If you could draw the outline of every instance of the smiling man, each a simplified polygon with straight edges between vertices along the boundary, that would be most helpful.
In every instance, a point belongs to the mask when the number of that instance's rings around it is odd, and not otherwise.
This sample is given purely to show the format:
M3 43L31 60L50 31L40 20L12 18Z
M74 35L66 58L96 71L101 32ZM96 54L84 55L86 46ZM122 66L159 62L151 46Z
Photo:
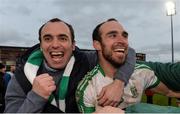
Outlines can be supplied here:
M44 25L42 29L40 38L41 44L40 46L42 50L44 56L48 62L47 61L49 67L56 69L61 69L65 67L70 59L71 55L72 55L72 51L75 50L75 43L74 39L71 39L71 32L67 25L65 23L61 22L56 22L52 23L48 23L45 25Z
M83 79L79 84L76 93L76 98L78 105L80 111L84 113L91 113L97 111L103 107L99 105L98 100L99 98L97 97L100 93L103 87L114 82L114 76L117 71L119 66L120 66L125 62L128 52L128 34L121 24L115 19L108 19L107 21L100 23L102 24L97 25L93 32L93 45L96 50L97 50L98 54L98 59L99 63L94 67L94 69L87 73ZM160 93L166 95L170 97L180 97L180 93L176 93L170 90L161 82L158 79L154 73L152 69L151 69L147 66L143 64L136 64L135 70L130 79L128 84L125 86L124 90L124 94L122 95L122 99L121 103L118 104L118 108L124 109L133 104L135 104L141 101L142 93L143 95L144 90L148 88L157 93ZM112 105L114 104L109 104Z
M99 103L97 102L99 98L97 97L100 93L101 89L108 84L112 83L113 81L114 76L119 66L120 66L125 62L128 52L128 34L120 24L114 19L110 19L106 21L101 23L102 24L97 25L93 32L93 45L96 50L97 50L98 54L98 64L88 73L87 74L79 84L76 93L76 97L79 108L80 111L84 113L91 113L100 109ZM113 105L115 104L110 104Z

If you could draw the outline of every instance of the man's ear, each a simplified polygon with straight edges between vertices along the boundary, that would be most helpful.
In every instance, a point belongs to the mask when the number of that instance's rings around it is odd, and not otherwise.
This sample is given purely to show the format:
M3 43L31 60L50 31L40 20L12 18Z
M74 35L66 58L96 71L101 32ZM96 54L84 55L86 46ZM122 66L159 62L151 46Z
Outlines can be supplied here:
M74 52L76 43L76 41L75 43L75 40L72 44L72 48Z
M99 41L95 40L94 39L93 44L94 48L97 50L101 50L101 45Z
M40 42L40 51L44 51L43 50Z

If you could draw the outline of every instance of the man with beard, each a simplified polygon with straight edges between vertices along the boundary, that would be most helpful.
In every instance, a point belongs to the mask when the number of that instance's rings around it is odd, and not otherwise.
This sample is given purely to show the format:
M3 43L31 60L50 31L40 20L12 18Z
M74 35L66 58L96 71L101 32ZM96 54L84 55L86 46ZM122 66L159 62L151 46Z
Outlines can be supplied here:
M16 64L16 69L15 74L9 82L5 98L6 104L5 113L15 113L19 112L23 113L46 112L66 112L70 113L74 112L79 113L75 98L75 92L79 81L83 78L85 74L93 68L96 64L97 56L94 50L94 54L87 55L83 52L77 47L75 45L74 31L71 25L57 18L55 18L50 20L41 26L39 30L39 38L40 44L35 46L31 48L20 58L18 60ZM121 75L120 79L124 77L124 81L128 80L130 76L134 69L134 62L129 61L121 66L121 71L124 66L125 73ZM107 91L103 92L102 98L108 101L110 99L104 97L109 91L112 98L114 95L112 91L123 90L119 86L115 87L111 85L111 90L107 89ZM123 82L117 80L117 85L121 85ZM131 56L130 60L134 61L135 56ZM109 104L115 102L110 100ZM99 102L103 104L104 101ZM113 103L116 105L118 102Z
M123 64L126 59L126 58L128 51L128 34L124 29L122 25L115 19L110 19L106 21L101 23L102 24L97 25L93 32L93 45L96 50L97 50L99 63L94 67L94 69L87 73L83 79L79 84L76 93L76 98L78 105L80 111L84 113L91 113L99 110L103 108L97 102L99 98L98 96L102 88L108 84L112 83L115 73L120 65ZM164 94L171 97L180 97L180 93L176 93L168 89L164 84L160 82L153 72L148 66L144 65L136 64L135 70L130 79L129 82L124 89L124 93L122 97L121 103L117 106L122 109L123 109L133 104L140 102L144 90L148 88L155 92Z

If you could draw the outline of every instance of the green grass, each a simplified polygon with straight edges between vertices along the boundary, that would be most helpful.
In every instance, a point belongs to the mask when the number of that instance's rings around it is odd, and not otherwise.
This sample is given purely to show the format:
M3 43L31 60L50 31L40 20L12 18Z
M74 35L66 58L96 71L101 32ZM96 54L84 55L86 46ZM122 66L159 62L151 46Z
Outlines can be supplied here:
M153 104L155 104L163 106L168 106L168 97L162 95L156 94L154 94L153 97ZM175 98L171 98L171 106L177 106L176 103L176 99ZM146 95L144 94L142 97L142 102L146 103L147 99Z

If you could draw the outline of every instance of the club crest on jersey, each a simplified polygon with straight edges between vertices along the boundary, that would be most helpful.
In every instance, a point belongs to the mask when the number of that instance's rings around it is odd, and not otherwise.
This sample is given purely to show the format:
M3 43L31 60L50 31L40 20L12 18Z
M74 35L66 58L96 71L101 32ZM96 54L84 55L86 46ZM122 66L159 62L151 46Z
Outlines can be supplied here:
M137 89L135 86L131 86L130 88L131 94L132 92L132 97L135 98L137 98L138 94Z

